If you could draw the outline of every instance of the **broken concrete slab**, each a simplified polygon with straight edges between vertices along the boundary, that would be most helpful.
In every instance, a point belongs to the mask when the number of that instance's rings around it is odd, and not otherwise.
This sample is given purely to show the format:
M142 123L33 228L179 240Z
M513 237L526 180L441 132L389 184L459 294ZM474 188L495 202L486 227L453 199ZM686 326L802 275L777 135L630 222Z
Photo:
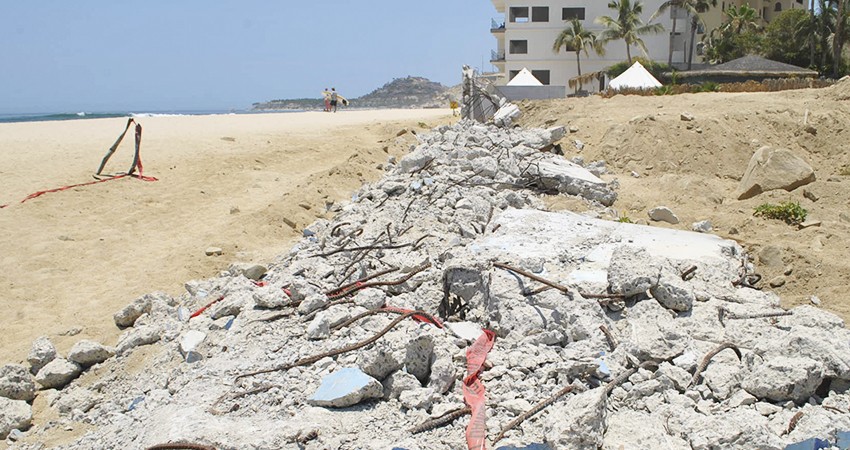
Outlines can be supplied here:
M310 404L316 406L342 408L354 405L362 401L382 397L383 387L379 381L367 375L356 368L344 368L324 377L319 388L306 400Z

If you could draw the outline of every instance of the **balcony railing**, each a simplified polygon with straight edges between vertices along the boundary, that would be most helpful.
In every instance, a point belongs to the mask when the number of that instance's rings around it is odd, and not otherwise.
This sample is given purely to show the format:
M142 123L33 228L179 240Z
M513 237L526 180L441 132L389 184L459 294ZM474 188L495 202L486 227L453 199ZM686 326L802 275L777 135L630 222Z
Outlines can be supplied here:
M505 30L505 23L504 21L500 22L495 19L491 19L491 26L490 28L491 32L504 32Z
M500 52L493 50L491 50L491 56L490 61L493 62L504 62L505 60L505 54L504 52Z

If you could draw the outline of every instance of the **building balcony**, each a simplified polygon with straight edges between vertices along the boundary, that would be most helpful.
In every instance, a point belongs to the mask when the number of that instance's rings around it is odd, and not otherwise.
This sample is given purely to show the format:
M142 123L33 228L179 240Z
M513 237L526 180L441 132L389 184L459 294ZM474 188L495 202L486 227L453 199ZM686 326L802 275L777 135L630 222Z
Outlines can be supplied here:
M504 52L500 52L493 50L491 50L491 55L490 62L493 63L498 63L505 62L505 54Z
M506 5L505 0L492 0L493 5L497 12L504 13L506 8Z
M504 33L505 31L505 23L504 21L500 22L495 19L491 19L491 24L490 29L491 33L495 34L498 33Z

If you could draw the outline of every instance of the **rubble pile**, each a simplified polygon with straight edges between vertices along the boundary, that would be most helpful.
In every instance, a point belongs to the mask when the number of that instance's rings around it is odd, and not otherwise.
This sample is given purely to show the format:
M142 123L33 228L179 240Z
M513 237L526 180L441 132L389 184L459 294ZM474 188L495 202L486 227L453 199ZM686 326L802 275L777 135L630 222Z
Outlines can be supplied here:
M196 443L222 449L323 448L465 449L470 412L464 396L475 374L485 389L488 448L618 449L623 448L777 448L814 438L838 443L850 428L850 334L839 317L807 305L784 312L776 295L753 288L755 269L737 243L711 235L601 220L584 215L543 211L540 193L578 195L599 212L616 202L616 182L606 183L584 167L549 151L568 132L564 129L506 129L464 121L426 134L408 156L389 164L384 179L362 187L332 221L319 220L304 230L304 239L268 267L235 264L218 278L186 282L186 293L176 299L158 292L141 297L114 315L116 325L127 328L114 349L85 341L63 359L46 339L35 341L29 365L0 371L0 393L16 406L4 433L25 428L19 419L35 394L33 378L60 418L9 438L13 448L40 449L39 436L81 421L92 430L63 448L145 448L168 442ZM495 341L478 373L467 365L467 354L494 337ZM127 367L140 346L161 345L143 371Z

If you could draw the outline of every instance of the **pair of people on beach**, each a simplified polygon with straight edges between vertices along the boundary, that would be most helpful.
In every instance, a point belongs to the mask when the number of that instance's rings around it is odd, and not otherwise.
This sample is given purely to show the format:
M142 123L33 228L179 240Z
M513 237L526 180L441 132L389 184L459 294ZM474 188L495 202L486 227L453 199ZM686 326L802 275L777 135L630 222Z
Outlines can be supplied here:
M335 90L333 87L330 92L326 89L323 91L325 106L324 112L337 112L337 108L339 99L339 95Z

